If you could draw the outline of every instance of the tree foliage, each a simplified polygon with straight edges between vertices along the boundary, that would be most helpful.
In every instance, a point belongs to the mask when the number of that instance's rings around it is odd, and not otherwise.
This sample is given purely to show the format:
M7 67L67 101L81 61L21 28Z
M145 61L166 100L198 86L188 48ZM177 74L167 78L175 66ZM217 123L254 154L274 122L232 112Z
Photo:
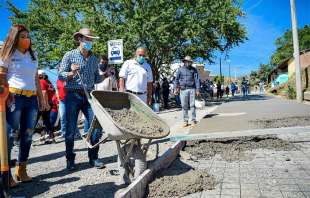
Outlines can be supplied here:
M250 80L251 86L256 85L261 81L267 82L269 73L272 71L273 67L269 64L260 64L259 69L256 71L252 71L249 76L250 78Z
M156 78L160 72L165 70L172 61L182 57L187 54L193 57L201 57L206 60L212 61L213 53L218 50L223 51L228 50L242 42L246 37L245 27L238 22L238 18L244 15L240 7L241 3L237 0L104 0L69 0L32 0L26 12L19 11L10 0L7 2L11 11L14 15L11 18L14 23L22 23L27 25L30 29L32 33L33 42L39 54L39 59L41 66L53 66L60 61L65 52L75 47L72 35L82 27L88 27L92 29L96 35L100 35L100 40L94 44L94 50L96 53L103 54L107 53L107 48L106 41L113 39L124 39L124 54L125 58L130 58L133 54L137 46L145 46L148 50L148 55L149 61L153 67Z
M271 64L275 66L279 64L287 58L290 58L293 54L294 49L293 48L293 44L292 31L288 30L280 37L276 39L275 44L277 48L275 52L272 56L271 59ZM299 45L300 51L308 49L310 49L310 26L305 25L304 28L299 29L298 33L299 37Z

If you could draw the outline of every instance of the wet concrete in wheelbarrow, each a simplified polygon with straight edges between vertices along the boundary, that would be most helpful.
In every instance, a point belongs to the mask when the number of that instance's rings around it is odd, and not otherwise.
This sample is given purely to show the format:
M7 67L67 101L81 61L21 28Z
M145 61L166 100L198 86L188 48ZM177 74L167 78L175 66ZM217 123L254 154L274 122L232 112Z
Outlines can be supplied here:
M117 110L106 108L107 111L115 122L119 124L122 127L133 133L146 135L152 137L161 136L162 133L164 133L164 129L156 122L148 122L147 120L143 119L143 117L134 111L133 110L124 108L124 109Z
M221 157L223 161L229 162L240 161L252 161L255 157L255 150L263 149L277 151L286 151L297 150L297 147L288 141L280 139L272 135L266 135L262 136L256 136L232 138L227 138L208 140L202 140L188 141L181 155L183 160L176 159L176 160L169 168L162 171L157 175L153 182L149 184L149 192L147 197L181 197L199 192L212 190L221 182L216 179L217 177L216 173L213 175L209 174L206 169L196 169L190 165L190 161L196 161L214 158L217 154Z

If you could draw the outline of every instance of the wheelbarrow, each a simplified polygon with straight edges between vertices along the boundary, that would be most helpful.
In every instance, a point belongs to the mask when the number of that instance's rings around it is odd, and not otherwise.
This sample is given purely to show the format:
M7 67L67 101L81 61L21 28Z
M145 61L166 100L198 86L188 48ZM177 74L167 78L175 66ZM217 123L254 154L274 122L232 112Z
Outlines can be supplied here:
M125 169L124 183L130 183L129 179L131 175L133 179L140 175L146 168L146 154L153 139L159 139L168 136L170 132L169 126L155 113L139 98L133 94L124 92L102 91L91 91L89 101L94 114L94 118L91 124L86 137L84 139L89 148L94 148L100 144L111 140L116 142L118 153L119 166ZM114 110L129 109L130 111L134 111L143 122L150 122L155 123L159 130L148 134L141 133L129 130L113 119L108 110ZM96 144L91 146L90 139L94 129L101 127L104 131L103 138ZM144 144L141 139L146 139Z
M153 139L158 139L163 138L169 135L170 129L168 125L155 113L138 97L133 94L125 92L105 91L93 91L89 94L83 82L83 80L79 72L77 72L82 84L86 96L94 113L94 117L91 123L86 136L81 135L89 148L97 147L99 144L115 140L118 152L118 161L120 173L123 177L122 183L129 183L143 172L146 168L146 154ZM113 110L120 110L125 108L135 112L138 116L141 119L145 122L150 122L155 123L158 127L159 131L154 131L150 134L145 134L130 130L114 120L108 111L108 109ZM102 128L104 132L100 141L96 144L92 145L90 141L95 128ZM146 143L141 142L142 139L146 139ZM124 169L125 173L122 173Z

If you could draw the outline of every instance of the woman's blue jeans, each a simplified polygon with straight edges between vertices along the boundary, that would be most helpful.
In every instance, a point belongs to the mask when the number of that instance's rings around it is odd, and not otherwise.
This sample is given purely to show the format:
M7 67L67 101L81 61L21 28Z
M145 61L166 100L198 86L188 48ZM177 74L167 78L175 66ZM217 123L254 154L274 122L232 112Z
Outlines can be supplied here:
M19 133L20 137L19 152L17 160L18 163L25 162L28 160L30 150L32 142L32 138L36 122L38 110L38 102L36 96L28 97L21 95L14 95L15 102L10 105L7 109L6 113L7 119L7 124L9 143L8 142L9 148L9 159L10 157L11 150L13 146L13 138L12 134L15 130Z

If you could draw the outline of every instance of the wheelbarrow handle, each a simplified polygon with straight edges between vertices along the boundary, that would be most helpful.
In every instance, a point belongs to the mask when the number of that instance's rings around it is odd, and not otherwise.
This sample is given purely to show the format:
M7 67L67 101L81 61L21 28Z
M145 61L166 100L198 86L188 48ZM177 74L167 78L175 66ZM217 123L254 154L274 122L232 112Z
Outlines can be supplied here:
M9 192L9 168L10 170L8 159L8 144L7 140L6 121L6 100L9 94L9 88L7 84L5 85L1 85L0 88L0 165L1 174L2 178L1 177L2 188L0 194L0 196L9 197L10 197Z
M80 73L80 70L77 70L77 74L79 78L81 81L82 86L88 101L90 104L92 103L90 94L89 93L87 89L85 84L84 83L84 82Z

